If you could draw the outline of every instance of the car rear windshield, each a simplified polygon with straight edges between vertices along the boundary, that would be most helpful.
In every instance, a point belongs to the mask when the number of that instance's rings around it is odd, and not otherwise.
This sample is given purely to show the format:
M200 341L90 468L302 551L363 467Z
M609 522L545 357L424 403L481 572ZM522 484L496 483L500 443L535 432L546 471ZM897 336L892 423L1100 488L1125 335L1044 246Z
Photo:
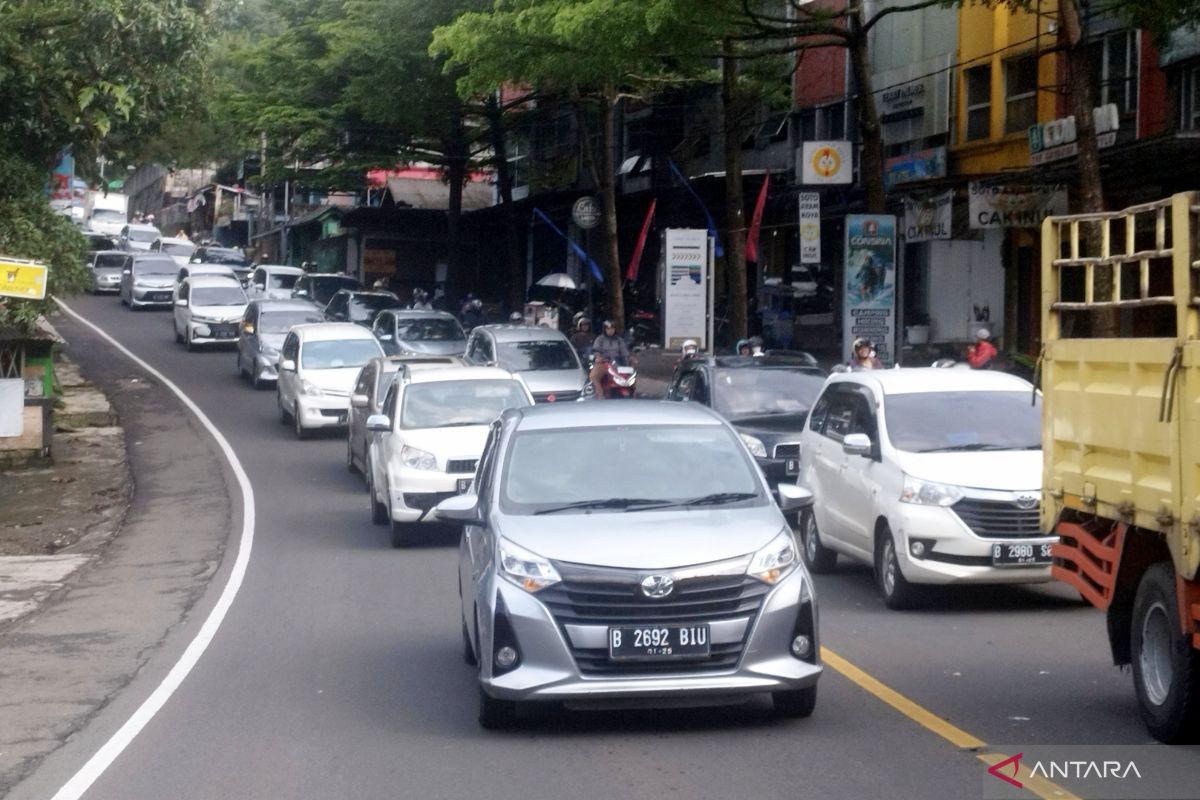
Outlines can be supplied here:
M127 219L126 213L115 209L98 209L93 211L92 216L92 220L110 224L115 223L125 223Z
M460 341L465 340L465 334L456 320L443 318L419 318L415 319L397 319L397 330L398 338L403 341Z
M285 333L296 325L323 322L322 316L314 311L298 310L290 310L286 311L261 311L258 324L260 333L271 334Z
M244 293L238 286L229 286L227 287L198 287L193 289L191 295L191 304L198 306L227 306L244 305L247 301Z
M105 254L96 256L95 265L96 268L119 268L123 266L126 260L126 256L119 254Z
M824 385L824 377L808 372L784 369L747 368L715 370L712 390L713 408L729 419L766 415L807 413Z
M400 422L402 428L434 428L490 424L507 408L527 407L530 403L521 385L516 381L510 379L488 380L443 381L410 384L404 391Z
M753 466L736 437L723 426L638 426L616 428L602 427L527 431L518 433L513 440L503 476L502 503L510 513L536 513L572 504L624 499L633 499L665 504L680 503L712 495L745 501L763 498Z
M199 261L202 263L223 264L233 266L248 266L250 262L241 252L230 249L219 249L209 248L199 254Z
M310 341L304 343L301 356L302 366L306 369L327 369L361 367L372 359L382 355L381 349L374 339L351 339L343 340Z
M88 236L88 246L91 252L106 250L114 250L118 249L118 244L116 240L110 237L96 236Z
M971 451L1041 449L1041 421L1040 398L1031 404L1031 391L982 391L928 392L888 395L884 403L888 435L893 446L899 450L917 453Z
M566 341L549 340L551 341L530 341L503 343L499 344L498 360L501 366L511 371L567 370L581 367L574 351Z
M268 275L267 287L273 289L282 289L289 290L293 288L300 275L285 273L272 273Z
M152 275L159 276L166 275L175 276L179 268L173 260L155 258L153 259L140 259L134 262L133 270L137 275L144 276L148 276Z
M154 229L133 228L128 231L127 238L132 241L143 242L153 242L161 236L160 232Z
M357 295L352 297L349 306L349 317L351 321L370 324L380 311L399 307L403 304L398 298L388 295Z
M356 290L361 288L361 283L356 279L346 276L329 275L312 278L312 299L322 305L327 304L337 292L343 289Z
M187 243L163 243L161 251L173 256L188 256L194 251L194 245Z

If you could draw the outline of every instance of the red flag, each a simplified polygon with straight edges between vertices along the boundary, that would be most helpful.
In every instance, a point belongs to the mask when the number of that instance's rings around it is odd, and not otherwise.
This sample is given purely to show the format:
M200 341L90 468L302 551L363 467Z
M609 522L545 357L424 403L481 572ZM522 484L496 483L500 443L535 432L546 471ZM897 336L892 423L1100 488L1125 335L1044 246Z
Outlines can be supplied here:
M640 261L644 248L656 208L656 199L653 199L650 205L626 273L626 281L633 282L637 280Z
M747 261L758 263L758 242L769 182L769 172L764 178L756 203L751 222L747 235L745 252Z

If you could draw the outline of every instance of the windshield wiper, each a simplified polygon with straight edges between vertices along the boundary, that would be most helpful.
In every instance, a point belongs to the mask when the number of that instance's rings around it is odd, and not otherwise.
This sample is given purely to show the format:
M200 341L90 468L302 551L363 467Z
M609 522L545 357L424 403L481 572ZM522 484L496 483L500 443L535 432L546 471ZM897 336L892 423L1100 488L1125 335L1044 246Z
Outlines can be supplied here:
M655 499L614 497L606 499L580 501L535 511L535 515L549 514L563 511L579 509L626 509L636 506L658 505L663 504L673 504L666 501Z
M749 492L725 492L723 493L715 493L677 502L677 505L684 506L717 505L743 501L753 499L758 497L757 493Z
M920 453L953 452L1012 451L1013 450L1019 450L1036 449L1035 447L1015 446L981 443L973 443L924 449L916 451Z

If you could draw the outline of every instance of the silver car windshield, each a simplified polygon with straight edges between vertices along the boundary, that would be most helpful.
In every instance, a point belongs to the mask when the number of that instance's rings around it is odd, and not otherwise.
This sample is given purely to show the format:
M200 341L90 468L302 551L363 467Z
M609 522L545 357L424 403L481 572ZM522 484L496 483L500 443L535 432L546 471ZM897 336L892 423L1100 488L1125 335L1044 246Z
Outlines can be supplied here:
M597 510L617 511L765 501L759 481L741 443L723 426L636 426L620 428L592 428L528 431L515 434L503 474L501 504L506 513L520 514L550 513L575 509L580 513Z
M921 453L1018 450L1036 450L1041 448L1041 419L1040 398L1031 403L1031 391L966 391L962 392L930 392L890 395L885 398L887 429L892 445L898 450Z
M164 276L169 276L174 277L179 269L175 262L170 260L143 260L135 262L133 268L133 272L137 277Z
M143 242L152 242L159 238L160 234L157 230L137 229L131 229L128 233L128 239L132 241Z
M397 319L397 331L399 339L405 341L461 341L466 339L461 327L456 320L436 317L411 319L405 318Z
M271 273L268 277L268 288L275 289L283 289L288 290L292 289L300 276L295 274L283 273Z
M171 243L170 242L162 244L162 251L173 256L189 256L194 249L194 245L185 243Z
M306 369L328 369L362 367L370 360L381 355L381 351L374 339L351 339L349 340L332 340L307 342L303 345L301 357L302 366Z
M563 370L578 369L580 365L573 349L566 341L546 340L503 343L499 345L499 364L512 372L549 370Z
M301 324L322 322L322 316L310 311L277 311L275 312L261 312L259 319L259 327L260 333L269 334L287 333L293 326Z
M434 428L490 424L506 409L529 406L530 402L520 384L513 380L471 380L467 381L443 381L409 385L404 391L400 422L402 428Z

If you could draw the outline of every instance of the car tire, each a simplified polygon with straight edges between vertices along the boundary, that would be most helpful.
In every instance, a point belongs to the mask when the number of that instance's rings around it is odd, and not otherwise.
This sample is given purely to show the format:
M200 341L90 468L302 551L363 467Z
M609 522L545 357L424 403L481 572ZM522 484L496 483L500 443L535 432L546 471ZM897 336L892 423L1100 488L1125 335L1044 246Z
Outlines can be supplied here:
M817 687L813 686L803 689L772 692L772 698L776 715L788 718L806 718L812 715L815 709L817 697Z
M812 574L826 574L831 572L835 569L837 562L837 553L824 547L820 542L820 536L814 513L810 510L800 513L800 535L802 547L802 555L805 565Z
M377 500L375 486L373 480L373 470L368 462L366 471L369 499L371 506L371 514L372 522L377 525L382 525L389 522L389 515L386 506Z
M886 524L878 536L876 546L875 569L876 581L887 607L894 610L901 610L911 608L917 605L920 599L919 590L905 578L899 564L894 537Z
M352 474L358 473L359 471L354 459L351 440L348 433L347 440L347 449L346 464L348 472Z
M196 352L196 345L193 343L190 331L189 329L183 336L185 349L189 352Z
M398 522L393 519L390 522L391 533L390 538L392 548L401 549L410 546L413 542L414 524Z
M297 407L293 407L291 414L291 418L293 422L295 435L298 440L307 440L310 436L310 431L304 427L301 416Z
M478 716L479 725L486 730L503 730L515 727L517 720L517 707L514 701L491 698L480 685Z
M283 404L282 398L277 390L277 404L279 415L279 420L280 424L286 425L290 424L291 420L289 415Z
M1135 690L1141 714L1148 730L1155 739L1167 744L1194 743L1200 735L1200 652L1191 647L1190 637L1179 629L1175 578L1171 562L1161 562L1151 566L1141 578L1134 601L1131 630L1131 661Z
M461 622L462 628L463 650L462 656L464 663L470 666L477 666L478 662L465 620Z

